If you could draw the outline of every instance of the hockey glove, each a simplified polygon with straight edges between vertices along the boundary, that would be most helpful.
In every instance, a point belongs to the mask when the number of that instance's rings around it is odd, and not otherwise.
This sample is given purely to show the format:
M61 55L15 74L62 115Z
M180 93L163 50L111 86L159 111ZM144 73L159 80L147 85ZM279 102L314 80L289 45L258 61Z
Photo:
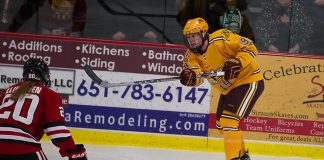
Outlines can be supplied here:
M195 86L196 82L196 73L192 70L187 68L183 70L180 74L180 80L181 84L185 85L186 86Z
M227 81L231 79L236 78L237 78L240 73L240 71L242 66L241 61L237 58L231 58L226 61L225 61L223 69L224 73L225 71L224 80Z
M76 147L77 148L69 149L66 151L67 155L69 158L69 160L87 160L86 151L86 149L85 149L83 144L77 144Z

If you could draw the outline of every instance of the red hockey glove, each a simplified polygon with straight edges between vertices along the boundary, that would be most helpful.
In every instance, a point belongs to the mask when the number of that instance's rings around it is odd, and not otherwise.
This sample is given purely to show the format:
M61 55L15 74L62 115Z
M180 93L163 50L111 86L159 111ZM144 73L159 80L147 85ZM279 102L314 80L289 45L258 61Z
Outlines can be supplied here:
M193 70L189 69L184 69L180 74L180 80L181 84L185 85L186 86L195 86L196 82L196 74Z
M69 149L66 151L67 155L69 158L69 160L87 160L86 151L86 149L85 149L83 144L77 144L76 147L77 148Z
M231 79L236 78L237 78L240 73L240 71L242 66L241 61L237 58L231 58L226 61L225 61L223 69L224 73L225 71L224 80L227 81Z

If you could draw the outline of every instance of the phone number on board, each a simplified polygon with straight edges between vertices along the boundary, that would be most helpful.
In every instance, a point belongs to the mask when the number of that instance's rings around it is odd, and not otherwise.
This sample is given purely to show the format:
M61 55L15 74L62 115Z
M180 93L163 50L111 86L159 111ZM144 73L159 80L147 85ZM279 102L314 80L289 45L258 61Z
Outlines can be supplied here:
M200 88L194 87L196 88L185 89L181 86L167 86L161 91L154 90L154 86L150 84L137 85L133 85L124 87L112 88L102 88L92 81L90 85L86 83L86 80L82 80L82 81L78 87L77 90L78 95L83 96L100 97L104 97L109 98L117 95L117 96L123 99L129 97L135 100L143 100L150 101L156 98L160 98L166 102L176 101L180 103L184 101L188 101L188 102L201 104L206 96L209 89L205 88Z

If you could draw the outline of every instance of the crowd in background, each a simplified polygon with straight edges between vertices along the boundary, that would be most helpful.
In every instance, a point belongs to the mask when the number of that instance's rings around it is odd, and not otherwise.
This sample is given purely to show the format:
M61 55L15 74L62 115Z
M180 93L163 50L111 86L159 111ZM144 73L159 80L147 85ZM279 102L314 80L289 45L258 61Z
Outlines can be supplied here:
M236 33L251 39L261 51L324 55L323 40L324 33L322 29L324 25L322 18L324 14L324 0L175 0L143 0L139 1L127 0L40 0L1 0L0 7L1 14L0 31L50 35L61 36L76 36L80 37L156 43L183 44L182 27L188 19L199 17L205 18L210 27L209 33L221 28L226 28Z

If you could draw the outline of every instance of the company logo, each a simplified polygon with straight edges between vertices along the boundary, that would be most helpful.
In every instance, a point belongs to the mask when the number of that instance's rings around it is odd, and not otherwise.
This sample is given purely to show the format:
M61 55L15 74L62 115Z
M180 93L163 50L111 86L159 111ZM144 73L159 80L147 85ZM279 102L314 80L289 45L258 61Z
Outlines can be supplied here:
M321 76L317 75L312 78L311 82L313 86L311 93L307 96L307 98L312 99L318 98L316 99L318 100L314 100L304 101L303 104L312 103L324 102L324 83L323 85L320 81L320 77Z
M73 159L85 157L86 155L86 153L84 152L82 153L78 153L71 156Z
M306 97L311 100L308 100L303 102L303 104L305 104L308 106L306 107L318 109L319 108L324 108L324 87L323 80L319 79L322 78L318 75L317 75L313 77L310 82L312 84L312 88L310 94ZM324 113L322 113L316 112L316 116L318 119L323 118L324 118Z

